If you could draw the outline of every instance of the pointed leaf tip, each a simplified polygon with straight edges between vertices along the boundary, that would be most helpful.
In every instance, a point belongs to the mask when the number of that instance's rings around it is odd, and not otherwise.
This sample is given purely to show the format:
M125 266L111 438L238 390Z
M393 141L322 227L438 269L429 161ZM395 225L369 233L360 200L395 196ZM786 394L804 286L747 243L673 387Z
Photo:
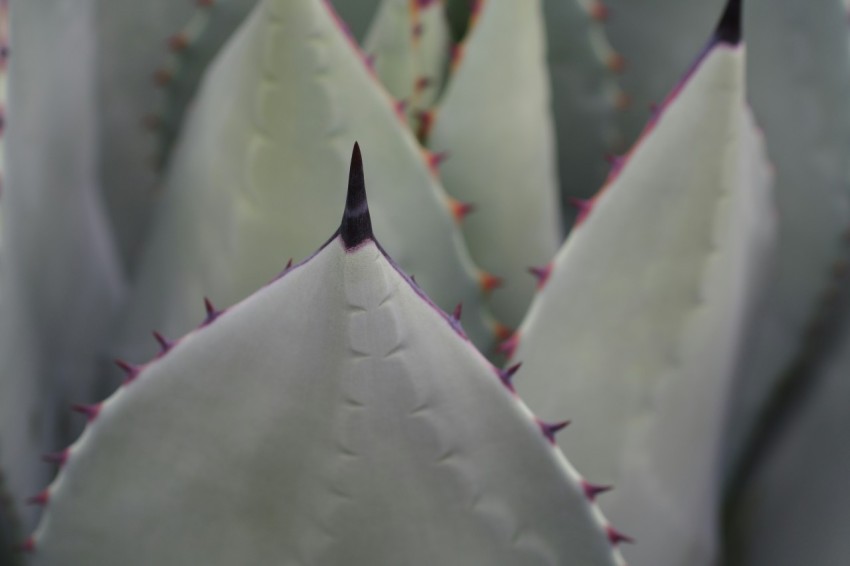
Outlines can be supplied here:
M740 43L742 38L742 14L743 0L727 0L726 6L716 29L715 34L716 41L732 45L736 45Z
M362 160L359 144L355 142L352 155L346 204L340 229L340 234L347 250L355 248L365 241L374 239L366 194Z

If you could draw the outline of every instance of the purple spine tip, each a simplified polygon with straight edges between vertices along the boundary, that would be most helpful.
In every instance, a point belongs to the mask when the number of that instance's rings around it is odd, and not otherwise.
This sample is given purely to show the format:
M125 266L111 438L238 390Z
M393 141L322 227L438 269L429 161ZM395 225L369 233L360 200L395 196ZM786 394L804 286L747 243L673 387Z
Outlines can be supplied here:
M523 364L518 363L511 366L506 369L499 371L499 375L500 379L505 386L514 393L513 378Z
M555 423L550 423L540 422L540 427L544 435L553 445L557 442L555 438L556 434L565 428L570 424L569 420Z
M100 404L90 405L82 405L78 404L72 406L72 410L78 413L82 414L86 416L89 422L93 421L99 415L100 409Z
M740 43L742 39L742 16L743 0L728 0L725 8L714 34L716 41L732 45L736 45Z
M116 366L122 370L125 374L125 383L133 380L138 376L139 372L139 368L125 361L117 358L114 362Z
M204 302L206 317L204 324L208 324L214 321L220 315L220 311L216 310L213 304L209 298L205 297Z
M621 543L634 543L634 539L628 536L621 533L609 525L606 529L606 533L610 542L614 545L618 545Z
M606 485L598 485L583 481L582 486L585 494L589 500L593 501L600 495L607 492L612 490L614 486Z
M153 335L160 347L160 354L165 354L173 347L173 343L164 337L160 332L154 331Z
M358 246L366 240L374 240L365 186L362 158L359 144L355 142L352 154L346 204L340 229L340 235L347 249L352 249Z
M44 462L56 464L61 467L66 463L69 455L67 449L62 451L53 453L47 453L41 456Z

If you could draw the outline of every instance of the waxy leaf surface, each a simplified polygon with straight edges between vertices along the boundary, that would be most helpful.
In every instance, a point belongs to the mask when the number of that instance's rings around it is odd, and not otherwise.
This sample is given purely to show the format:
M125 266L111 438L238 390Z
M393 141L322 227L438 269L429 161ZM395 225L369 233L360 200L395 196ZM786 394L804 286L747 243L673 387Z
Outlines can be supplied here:
M368 154L380 157L381 166L366 172L378 203L373 211L374 222L385 235L388 249L446 311L463 302L466 329L477 345L486 349L494 337L483 307L483 291L459 231L449 211L450 201L424 160L418 144L346 35L340 30L328 5L320 0L271 0L260 3L213 67L206 80L169 171L162 204L121 337L121 354L132 360L144 359L150 351L148 336L155 329L167 336L180 336L194 324L196 302L205 295L222 307L235 303L272 278L291 257L297 262L307 256L334 219L339 187L347 172L349 147L357 138Z
M347 204L341 228L319 252L239 304L216 315L142 368L113 396L90 413L90 426L70 450L66 465L51 487L46 516L32 540L34 565L234 564L411 565L614 565L623 563L607 534L603 517L588 498L578 477L531 414L457 328L457 323L436 308L372 239L359 154L356 148Z
M670 97L658 121L651 123L619 172L596 199L589 217L575 230L554 261L550 277L518 333L519 345L515 357L529 373L516 383L521 396L546 419L557 413L572 418L574 431L560 438L558 443L592 481L616 486L600 503L622 529L640 542L625 552L631 566L712 564L715 559L720 484L717 461L721 452L725 410L734 391L731 386L746 326L766 272L775 215L771 206L769 170L761 141L744 102L744 47L717 42Z

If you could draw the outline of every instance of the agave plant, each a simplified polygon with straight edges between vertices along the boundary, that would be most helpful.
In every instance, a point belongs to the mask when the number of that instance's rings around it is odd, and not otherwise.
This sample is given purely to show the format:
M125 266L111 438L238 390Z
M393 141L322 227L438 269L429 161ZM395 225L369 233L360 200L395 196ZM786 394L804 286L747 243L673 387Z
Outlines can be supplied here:
M842 480L850 470L842 433L848 429L847 259L850 60L842 1L602 2L595 0L345 0L335 8L324 0L22 1L1 4L3 141L0 280L0 564L401 564L764 565L844 563L850 523Z

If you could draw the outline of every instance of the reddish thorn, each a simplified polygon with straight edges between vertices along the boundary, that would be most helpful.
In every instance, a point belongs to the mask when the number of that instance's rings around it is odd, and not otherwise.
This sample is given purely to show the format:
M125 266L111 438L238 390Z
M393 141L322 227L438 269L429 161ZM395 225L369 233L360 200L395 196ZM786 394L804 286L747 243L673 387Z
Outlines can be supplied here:
M614 52L609 55L606 64L611 71L615 73L620 73L625 70L626 62L624 57L618 53Z
M173 77L170 71L163 69L159 69L153 74L153 79L155 84L160 87L164 87L168 85L171 81Z
M46 506L49 500L49 493L47 489L46 489L34 496L27 499L25 504L29 505Z
M70 450L66 449L59 452L51 453L47 453L41 456L43 461L49 463L56 464L60 466L64 466L68 459Z
M589 500L594 501L599 495L607 492L612 490L614 486L604 485L598 485L590 483L585 480L582 480L582 487L586 496Z
M172 52L179 53L187 49L189 45L189 40L185 33L180 32L174 35L168 40L168 44L169 48Z
M429 152L428 157L428 161L430 168L436 172L443 162L447 160L449 156L448 152L442 151L444 152Z
M497 348L497 351L504 354L508 360L512 359L519 344L519 334L520 333L516 332L510 337L499 344Z
M551 275L553 267L552 262L542 267L533 267L529 268L529 272L536 277L537 281L537 289L539 290L543 288Z
M463 222L467 216L475 210L475 204L467 203L451 198L450 203L451 212L457 223Z
M419 126L417 131L417 135L420 140L424 140L428 135L430 131L433 124L434 116L433 111L423 111L418 114Z
M462 337L465 339L468 338L462 326L460 321L462 313L462 303L459 303L455 308L452 314L449 319L450 324L455 331Z
M499 342L504 341L510 338L513 334L514 330L507 326L499 322L495 322L493 325L493 332Z
M418 78L415 83L415 91L420 92L424 90L429 87L431 83L431 78L422 76Z
M364 62L368 68L374 71L375 67L376 55L372 54L368 54L370 55L364 55Z
M72 410L78 413L82 414L86 416L89 422L93 421L99 414L101 408L101 404L87 405L83 405L77 404L72 406Z
M25 541L18 545L15 549L17 552L30 553L35 552L35 542L33 537L28 537Z
M508 369L499 370L499 377L502 382L511 392L515 392L513 384L513 377L521 367L522 363L518 363L506 368Z
M479 277L479 281L480 287L485 294L489 293L495 289L499 288L504 284L502 279L491 274L482 271Z
M611 526L606 526L606 533L611 544L616 545L623 543L634 543L634 540L630 537L619 532Z
M571 421L565 421L554 423L546 423L542 421L538 421L540 428L544 435L552 444L556 443L555 435L569 425Z
M173 347L174 343L165 338L162 334L157 331L153 331L153 336L159 345L160 347L160 354L165 354Z
M590 8L590 14L593 19L599 22L603 22L608 20L610 13L609 9L601 0L597 0L593 2Z
M121 369L125 374L125 383L129 382L136 378L139 372L139 368L125 361L120 359L114 360L115 365Z
M592 201L575 198L570 198L569 201L577 210L578 214L575 223L577 225L583 223L591 212L593 207Z
M285 271L287 271L291 269L293 264L293 260L294 259L290 258L287 263L285 267Z
M396 100L395 105L396 113L402 116L405 114L408 106L408 102L406 99Z
M221 314L220 311L217 311L210 300L210 299L205 297L204 302L206 313L206 318L202 324L208 324L214 321Z

